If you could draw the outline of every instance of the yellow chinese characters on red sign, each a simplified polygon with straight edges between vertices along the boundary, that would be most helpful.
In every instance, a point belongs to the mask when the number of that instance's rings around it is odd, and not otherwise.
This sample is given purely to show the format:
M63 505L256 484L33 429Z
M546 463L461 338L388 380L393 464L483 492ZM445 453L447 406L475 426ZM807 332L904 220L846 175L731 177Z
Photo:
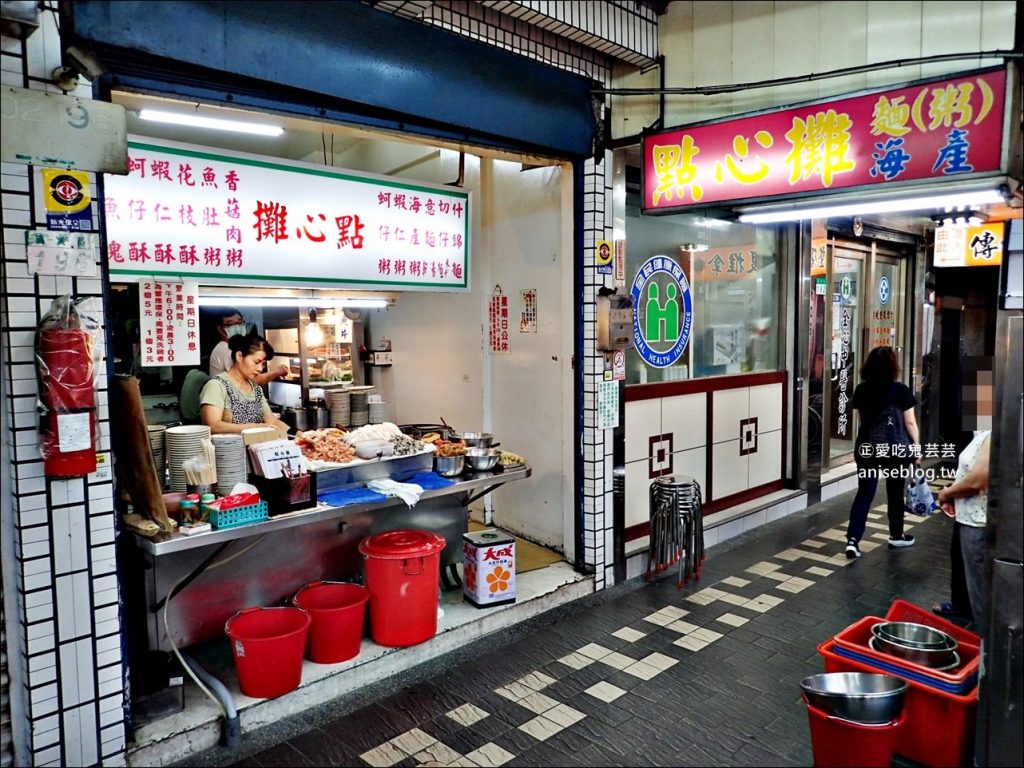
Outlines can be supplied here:
M1003 170L1003 121L1007 76L1003 69L982 72L818 104L662 132L645 137L643 144L644 166L644 210L670 209L728 201L855 187L870 187L920 179L956 177Z

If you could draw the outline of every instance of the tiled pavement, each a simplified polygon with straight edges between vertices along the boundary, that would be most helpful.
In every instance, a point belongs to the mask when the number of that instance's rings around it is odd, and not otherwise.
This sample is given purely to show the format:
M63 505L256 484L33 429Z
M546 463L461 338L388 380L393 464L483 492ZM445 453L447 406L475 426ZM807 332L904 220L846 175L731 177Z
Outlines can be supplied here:
M877 495L859 560L848 561L842 552L851 492L711 549L701 578L677 590L671 577L652 584L635 581L542 615L504 637L488 637L471 647L416 669L399 681L325 705L315 714L245 735L239 751L216 750L189 764L256 766L364 765L543 766L683 766L812 765L807 719L798 684L802 677L825 670L816 645L865 615L883 615L895 597L924 606L948 597L950 521L940 513L927 518L908 516L908 530L918 537L914 548L889 550L882 494Z

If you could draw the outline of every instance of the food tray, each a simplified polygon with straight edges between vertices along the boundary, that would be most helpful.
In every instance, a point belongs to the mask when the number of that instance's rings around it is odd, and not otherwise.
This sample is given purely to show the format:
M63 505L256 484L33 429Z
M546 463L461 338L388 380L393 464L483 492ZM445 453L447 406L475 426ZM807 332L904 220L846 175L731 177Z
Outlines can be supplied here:
M960 663L955 669L945 672L878 651L868 645L873 636L872 626L889 620L868 615L835 635L835 652L873 666L884 667L889 671L896 670L895 674L906 677L912 676L919 682L953 693L964 693L974 687L978 676L980 657L980 646L958 638Z
M258 504L250 505L224 510L210 509L210 524L215 529L225 529L268 520L268 506L266 500L261 500Z

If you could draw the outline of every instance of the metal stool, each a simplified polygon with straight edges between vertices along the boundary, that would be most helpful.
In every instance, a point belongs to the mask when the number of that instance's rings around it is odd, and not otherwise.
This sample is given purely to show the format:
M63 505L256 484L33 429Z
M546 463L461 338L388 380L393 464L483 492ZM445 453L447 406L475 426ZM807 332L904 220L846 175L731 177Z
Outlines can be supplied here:
M677 587L681 587L692 577L699 578L702 563L705 557L703 530L701 490L696 480L690 476L677 475L655 479L650 486L650 545L645 579L650 580L656 572L664 570L678 562Z

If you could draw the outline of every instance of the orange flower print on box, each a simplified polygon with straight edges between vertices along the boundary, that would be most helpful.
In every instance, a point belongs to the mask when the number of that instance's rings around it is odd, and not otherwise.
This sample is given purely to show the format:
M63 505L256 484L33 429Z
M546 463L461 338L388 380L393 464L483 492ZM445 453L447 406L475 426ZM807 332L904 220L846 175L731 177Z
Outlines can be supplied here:
M475 565L467 562L464 566L463 580L464 578L465 588L471 592L475 592L477 583L477 573Z
M489 592L494 593L507 590L509 581L512 573L498 565L486 578L489 585Z

